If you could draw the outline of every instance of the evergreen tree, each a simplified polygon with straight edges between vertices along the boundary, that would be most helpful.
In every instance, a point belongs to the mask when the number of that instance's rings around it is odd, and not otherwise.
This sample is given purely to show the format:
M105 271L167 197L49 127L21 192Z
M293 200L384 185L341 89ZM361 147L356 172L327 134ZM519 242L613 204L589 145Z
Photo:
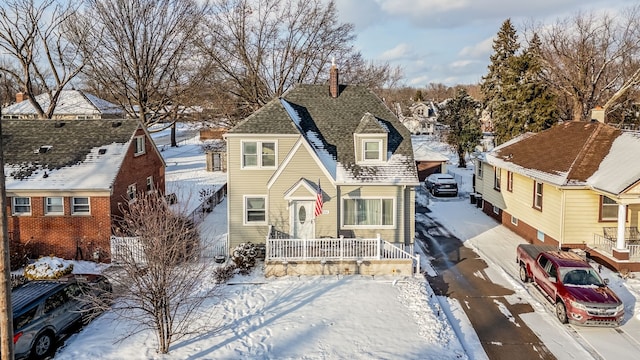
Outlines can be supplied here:
M459 160L459 167L466 168L466 162L465 155L473 151L475 147L479 142L482 135L480 127L480 122L478 114L479 104L470 96L464 88L459 88L454 98L447 101L439 113L439 121L450 127L446 137L446 142L455 149Z
M543 80L542 74L541 51L541 45L539 37L535 33L529 45L522 53L518 54L520 46L517 40L517 34L508 18L503 24L493 44L494 53L491 57L488 74L484 77L481 86L485 101L485 106L489 111L494 127L496 144L501 144L523 133L530 131L536 132L550 127L558 115L558 109L556 103L556 98Z

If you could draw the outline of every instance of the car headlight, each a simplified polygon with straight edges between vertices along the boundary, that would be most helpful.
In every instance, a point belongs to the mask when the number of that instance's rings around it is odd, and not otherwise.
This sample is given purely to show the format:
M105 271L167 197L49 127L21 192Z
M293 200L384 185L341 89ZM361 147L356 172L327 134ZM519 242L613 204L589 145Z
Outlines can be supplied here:
M584 304L577 301L571 300L570 299L571 306L574 308L587 311L587 307Z
M616 309L616 313L619 313L623 311L624 309L624 304L621 304L617 306Z

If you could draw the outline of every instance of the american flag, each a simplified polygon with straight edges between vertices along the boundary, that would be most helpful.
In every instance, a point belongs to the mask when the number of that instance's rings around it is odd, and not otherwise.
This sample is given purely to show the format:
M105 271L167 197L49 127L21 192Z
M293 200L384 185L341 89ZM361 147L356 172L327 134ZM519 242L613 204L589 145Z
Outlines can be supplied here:
M316 217L322 214L323 201L323 197L321 188L320 184L320 180L319 179L318 184L315 205L314 214Z

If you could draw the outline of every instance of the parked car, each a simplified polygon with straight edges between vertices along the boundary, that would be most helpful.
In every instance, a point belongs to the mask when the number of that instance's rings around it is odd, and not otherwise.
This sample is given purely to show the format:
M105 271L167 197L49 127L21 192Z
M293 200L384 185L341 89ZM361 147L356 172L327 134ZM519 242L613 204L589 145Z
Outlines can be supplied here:
M91 303L90 298L97 295L106 299L105 292L111 292L111 285L105 277L100 275L77 275L68 275L56 280L36 280L30 281L12 290L12 302L14 337L13 336L15 359L28 358L41 359L47 357L55 348L56 341L68 330L74 325L82 321L88 321L94 317L95 304Z
M456 180L449 174L436 173L428 176L425 180L425 186L427 190L434 196L443 194L455 196L459 195L458 194L458 186Z
M624 318L624 305L617 295L607 286L608 280L601 278L598 273L588 262L573 252L559 250L552 246L543 246L527 244L522 244L517 247L516 260L520 267L520 279L524 282L533 281L551 303L555 306L556 316L561 323L569 323L592 326L608 326L615 327L619 326Z

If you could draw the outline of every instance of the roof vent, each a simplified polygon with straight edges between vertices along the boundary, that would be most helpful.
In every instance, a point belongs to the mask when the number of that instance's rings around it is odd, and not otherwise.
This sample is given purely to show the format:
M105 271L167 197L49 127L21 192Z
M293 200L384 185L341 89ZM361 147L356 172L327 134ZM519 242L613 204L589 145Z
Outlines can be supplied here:
M57 121L54 123L54 127L56 128L60 128L64 126L66 124L63 122Z
M106 148L102 148L98 150L98 154L100 155L104 155L107 151L107 149Z
M118 127L122 125L122 122L118 122L120 121L116 122L112 122L112 124L111 124L113 128L114 128Z
M34 152L42 154L47 153L52 149L52 146L50 145L41 146L41 147Z

